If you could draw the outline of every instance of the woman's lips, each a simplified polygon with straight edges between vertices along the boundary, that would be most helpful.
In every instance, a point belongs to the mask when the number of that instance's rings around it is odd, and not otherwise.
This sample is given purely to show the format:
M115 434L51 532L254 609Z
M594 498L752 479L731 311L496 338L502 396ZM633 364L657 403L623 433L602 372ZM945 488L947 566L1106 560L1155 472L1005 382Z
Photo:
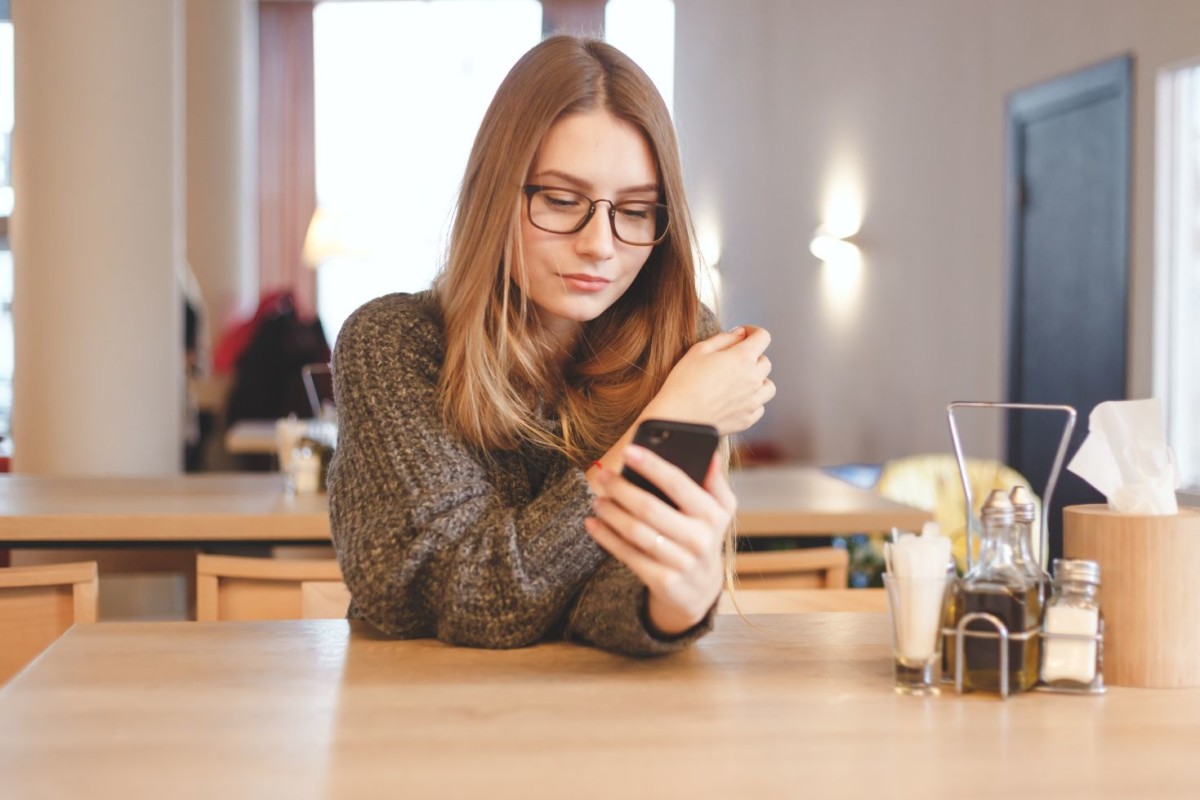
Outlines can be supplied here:
M562 276L563 281L569 286L576 290L586 292L596 292L601 290L608 286L610 281L601 277L584 274L569 274Z

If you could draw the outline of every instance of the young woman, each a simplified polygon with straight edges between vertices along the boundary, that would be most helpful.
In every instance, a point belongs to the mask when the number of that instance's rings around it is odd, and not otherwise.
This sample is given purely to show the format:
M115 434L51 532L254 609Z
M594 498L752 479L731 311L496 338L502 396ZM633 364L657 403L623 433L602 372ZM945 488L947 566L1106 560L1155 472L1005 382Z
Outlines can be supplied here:
M628 445L640 419L657 418L713 424L723 435L743 431L756 421L773 394L765 330L742 327L723 333L697 299L693 238L673 128L665 105L645 74L623 54L605 43L559 36L533 47L510 71L485 115L467 166L451 234L447 264L429 293L383 296L358 309L338 335L333 366L341 430L328 484L333 538L352 599L350 614L395 637L435 637L464 646L517 647L564 634L622 653L649 655L677 650L707 631L723 581L722 548L736 505L718 456L701 487L654 453ZM619 477L626 462L670 495L678 510Z

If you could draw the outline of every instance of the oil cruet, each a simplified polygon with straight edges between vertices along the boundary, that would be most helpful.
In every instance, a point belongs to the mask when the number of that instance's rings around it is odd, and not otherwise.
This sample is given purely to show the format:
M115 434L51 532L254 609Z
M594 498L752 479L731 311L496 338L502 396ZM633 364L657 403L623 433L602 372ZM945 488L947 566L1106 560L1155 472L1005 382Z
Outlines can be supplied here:
M963 579L957 598L955 623L960 632L962 689L1007 693L1029 690L1038 680L1039 655L1038 636L1041 615L1040 582L1018 561L1021 545L1012 502L1004 490L993 490L983 505L981 514L982 530L978 560Z

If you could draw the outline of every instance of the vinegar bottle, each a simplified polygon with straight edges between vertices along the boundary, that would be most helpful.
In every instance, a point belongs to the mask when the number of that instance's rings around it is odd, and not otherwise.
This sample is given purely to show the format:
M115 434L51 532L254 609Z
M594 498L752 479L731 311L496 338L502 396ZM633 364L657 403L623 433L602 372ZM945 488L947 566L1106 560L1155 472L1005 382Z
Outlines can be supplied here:
M1006 492L997 489L989 495L982 508L982 532L978 560L964 578L956 605L956 624L969 614L977 612L987 614L1006 627L1009 635L1007 672L1009 693L1030 689L1038 679L1039 651L1037 631L1041 616L1041 605L1038 582L1017 559L1020 549L1019 531L1014 521L1014 508ZM988 620L977 618L966 623L966 632L976 631L994 636L975 636L964 634L963 689L997 692L1001 690L1001 648L996 626ZM1033 635L1023 640L1012 637L1033 631Z

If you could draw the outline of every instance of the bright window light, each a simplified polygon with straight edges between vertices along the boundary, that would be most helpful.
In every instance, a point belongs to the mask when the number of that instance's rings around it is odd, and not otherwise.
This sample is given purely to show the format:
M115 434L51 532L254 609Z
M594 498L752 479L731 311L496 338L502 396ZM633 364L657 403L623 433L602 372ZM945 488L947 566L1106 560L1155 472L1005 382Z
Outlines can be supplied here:
M656 85L668 108L673 109L675 8L674 0L607 0L605 19L605 39L637 62Z
M320 266L318 276L318 313L331 341L348 315L365 301L388 292L425 290L442 262L456 194L478 125L498 85L514 62L541 38L542 10L539 0L435 0L431 2L343 2L318 4L314 12L314 34L317 192L319 205L345 220L357 241L346 243L346 250L357 255L331 259Z
M314 33L317 195L320 208L339 221L345 239L333 249L347 254L326 259L318 270L318 311L328 337L333 340L347 316L362 303L387 292L425 290L444 260L453 207L471 145L486 108L503 77L520 56L541 39L542 11L540 0L398 0L394 2L343 2L318 4L314 12ZM673 99L674 45L674 3L670 0L609 0L606 11L606 39L636 60L656 84L670 109Z
M1195 312L1200 306L1200 63L1163 73L1159 85L1158 182L1156 247L1155 354L1155 394L1165 401L1168 440L1177 455L1183 486L1193 491L1200 490L1200 422L1195 411L1200 407L1200 375L1195 366L1200 363L1200 319Z

